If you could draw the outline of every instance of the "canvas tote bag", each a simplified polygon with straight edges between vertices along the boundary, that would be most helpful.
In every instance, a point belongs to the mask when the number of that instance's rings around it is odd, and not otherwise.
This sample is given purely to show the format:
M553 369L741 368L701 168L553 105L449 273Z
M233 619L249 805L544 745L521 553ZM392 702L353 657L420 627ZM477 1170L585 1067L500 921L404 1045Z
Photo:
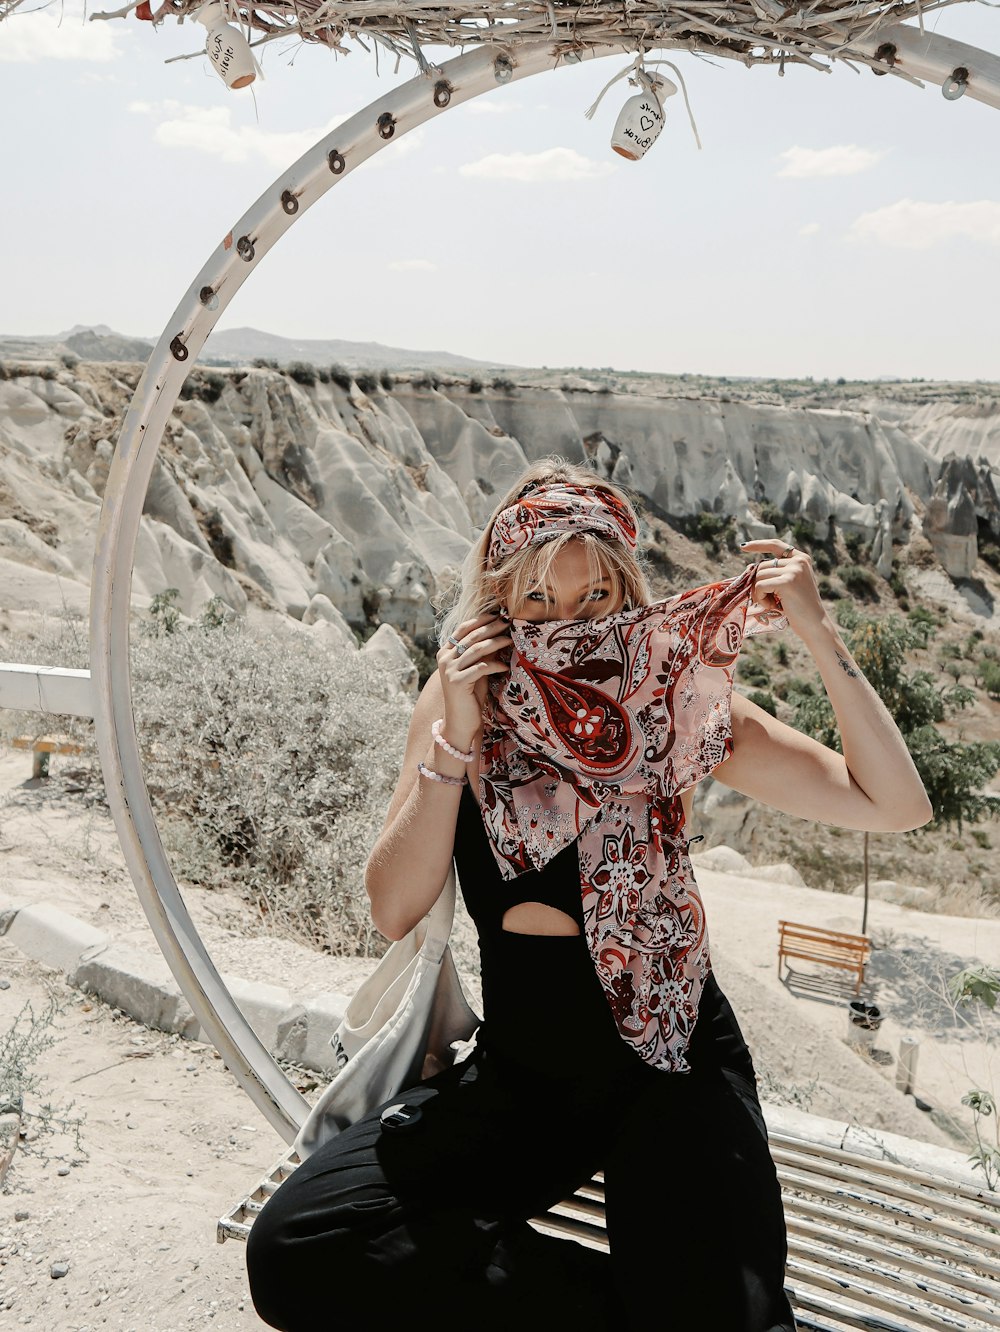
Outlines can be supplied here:
M456 885L453 867L432 910L403 939L393 942L376 967L354 995L331 1041L341 1067L311 1110L293 1145L303 1160L332 1137L404 1088L443 1069L469 1053L472 1037L481 1020L467 1003L448 943L454 916Z

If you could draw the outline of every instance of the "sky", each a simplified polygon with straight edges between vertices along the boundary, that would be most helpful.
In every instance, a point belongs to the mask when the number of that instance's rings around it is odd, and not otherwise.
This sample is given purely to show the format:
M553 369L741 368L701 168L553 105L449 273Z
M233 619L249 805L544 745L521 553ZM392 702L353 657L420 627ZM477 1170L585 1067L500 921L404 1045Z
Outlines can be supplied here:
M618 109L633 90L618 82L589 121L583 112L627 58L614 56L553 71L488 93L392 143L315 204L262 262L227 309L218 327L252 326L295 338L337 338L456 353L497 365L608 367L675 374L835 378L1000 379L1000 110L838 64L830 74L797 66L753 68L666 51L684 75L702 143L697 149L680 96L668 101L665 131L643 160L628 163L608 146ZM156 338L218 240L297 156L339 122L417 73L354 47L347 58L288 39L264 47L264 82L229 92L201 54L205 31L194 23L85 22L78 0L35 10L29 0L0 26L0 180L4 181L0 258L0 333L53 334L77 324L106 324L126 334ZM964 2L929 15L930 29L1000 53L1000 8Z

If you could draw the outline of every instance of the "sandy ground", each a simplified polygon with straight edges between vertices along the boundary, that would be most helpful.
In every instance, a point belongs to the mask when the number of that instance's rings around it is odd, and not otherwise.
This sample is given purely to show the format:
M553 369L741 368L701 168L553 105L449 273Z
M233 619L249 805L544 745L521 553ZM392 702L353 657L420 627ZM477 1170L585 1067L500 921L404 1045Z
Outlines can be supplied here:
M46 1101L84 1119L80 1132L84 1158L70 1133L43 1134L16 1153L0 1203L0 1321L6 1326L31 1325L47 1332L180 1332L209 1326L225 1332L262 1327L248 1295L242 1242L215 1243L215 1222L281 1155L284 1143L256 1112L212 1049L141 1028L100 1002L82 996L0 939L0 975L11 987L0 991L0 1030L7 1030L28 1002L38 1016L53 992L62 1009L49 1031L56 1042L31 1065L44 1095L27 1098L29 1109ZM65 1277L51 1275L58 1263L69 1264Z
M242 1243L215 1243L215 1220L249 1190L283 1152L283 1142L252 1106L211 1048L148 1031L94 999L81 996L0 939L0 1031L6 1031L28 1001L40 1012L51 989L63 1007L51 1031L59 1042L32 1064L41 1086L29 1104L76 1102L71 1113L86 1116L79 1132L86 1159L69 1138L41 1135L31 1146L48 1153L50 1161L19 1150L0 1198L0 1314L9 1325L32 1323L55 1332L163 1332L207 1326L222 1329L261 1327L247 1293ZM958 1100L966 1088L990 1076L983 1033L966 1033L935 994L935 979L975 960L996 963L1000 955L1000 921L937 916L879 902L872 905L870 928L878 946L870 969L871 993L887 1014L872 1057L848 1045L844 994L806 995L779 980L776 969L777 920L784 918L857 932L861 905L856 899L747 876L700 869L699 878L707 906L717 973L736 1010L758 1066L765 1098L948 1146L958 1146L947 1116L969 1122ZM155 950L155 942L135 895L109 817L50 784L30 781L30 755L0 751L0 891L20 902L47 901L139 947ZM221 971L288 986L295 994L327 988L349 993L371 963L335 961L289 942L241 934L239 902L218 893L190 890L185 899ZM894 1058L903 1034L920 1039L917 1092L935 1111L925 1114L894 1088ZM453 941L460 960L470 966L473 954L466 923ZM52 1264L68 1262L67 1276L52 1278Z

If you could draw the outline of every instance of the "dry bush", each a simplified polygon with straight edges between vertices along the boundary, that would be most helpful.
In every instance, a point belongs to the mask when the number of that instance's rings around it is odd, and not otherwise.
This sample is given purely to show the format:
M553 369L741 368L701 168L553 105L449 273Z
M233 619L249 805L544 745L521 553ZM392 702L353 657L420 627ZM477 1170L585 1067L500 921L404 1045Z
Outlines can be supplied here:
M288 629L264 633L237 622L181 625L170 632L132 634L134 710L145 776L164 845L179 880L208 887L234 887L251 907L247 927L301 940L338 957L380 952L384 943L371 926L362 872L397 780L411 708L384 665L359 653L336 652ZM53 621L29 643L3 645L9 659L85 666L71 650L82 627ZM59 718L59 730L89 741L87 754L63 775L90 800L104 797L92 723ZM7 714L4 730L32 734L52 729L53 719L34 714Z

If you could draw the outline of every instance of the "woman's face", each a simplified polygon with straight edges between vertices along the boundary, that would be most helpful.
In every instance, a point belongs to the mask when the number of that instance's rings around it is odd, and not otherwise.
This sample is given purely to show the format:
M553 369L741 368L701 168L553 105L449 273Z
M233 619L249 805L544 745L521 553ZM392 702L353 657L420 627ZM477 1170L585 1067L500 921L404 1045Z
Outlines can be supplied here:
M545 590L530 592L521 605L508 605L509 618L536 622L594 618L617 612L622 608L622 598L616 594L612 580L606 578L594 585L589 579L587 554L582 544L569 541L554 559L549 572L549 584Z

